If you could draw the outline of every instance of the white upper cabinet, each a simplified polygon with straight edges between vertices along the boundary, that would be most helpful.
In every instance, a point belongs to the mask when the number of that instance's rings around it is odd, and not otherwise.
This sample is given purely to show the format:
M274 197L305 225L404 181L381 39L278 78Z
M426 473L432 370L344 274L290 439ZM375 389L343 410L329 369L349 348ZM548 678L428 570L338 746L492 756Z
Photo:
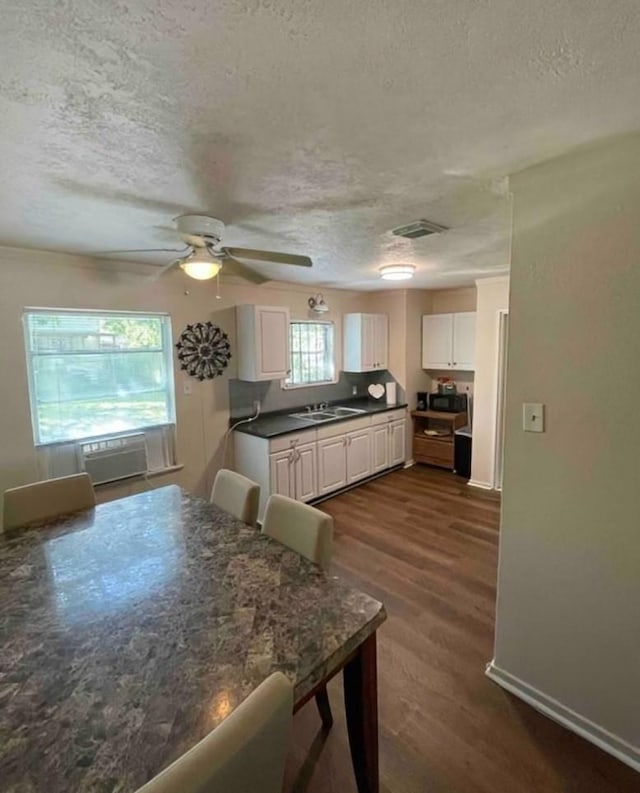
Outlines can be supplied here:
M459 370L468 370L473 371L475 368L475 338L476 316L475 312L457 313L453 315L453 368Z
M465 312L463 313L428 315L423 316L422 337L422 365L423 369L473 371L475 367L475 334L476 312Z
M426 369L448 369L452 367L453 314L423 315L422 332L422 366Z
M236 308L237 333L238 379L249 381L277 380L286 378L290 369L289 336L289 327L290 317L288 308L250 305L241 305Z
M386 369L388 365L388 315L353 313L344 315L344 345L343 370L349 372L366 372Z

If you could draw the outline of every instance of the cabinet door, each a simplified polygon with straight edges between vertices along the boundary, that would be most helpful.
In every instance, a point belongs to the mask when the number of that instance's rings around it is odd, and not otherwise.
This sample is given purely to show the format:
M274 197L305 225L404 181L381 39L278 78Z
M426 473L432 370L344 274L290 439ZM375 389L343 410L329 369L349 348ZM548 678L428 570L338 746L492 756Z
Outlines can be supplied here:
M316 443L299 446L294 450L295 460L295 491L297 500L305 502L310 500L317 495L317 477L316 454Z
M475 336L476 312L468 312L466 313L457 313L453 315L453 369L473 371L475 367Z
M389 429L387 424L372 427L372 439L371 443L372 449L372 472L375 473L385 470L389 467Z
M293 458L295 454L291 450L270 454L270 492L287 496L291 498L295 498L295 488Z
M347 476L347 482L351 483L371 475L371 428L346 434Z
M289 309L284 307L268 307L256 306L255 326L257 358L257 379L273 380L286 378L290 367L289 340Z
M388 425L389 435L389 465L394 466L404 462L406 458L406 424L404 419L392 422Z
M362 317L362 325L361 329L362 337L361 371L370 371L376 369L376 319L375 315L364 314Z
M346 485L346 436L338 436L318 442L317 446L318 452L318 495L330 492Z
M374 323L375 331L375 345L374 365L376 369L388 369L388 317L385 315L376 315Z
M452 368L453 358L452 342L453 334L453 315L449 314L423 315L422 332L422 368L439 370Z

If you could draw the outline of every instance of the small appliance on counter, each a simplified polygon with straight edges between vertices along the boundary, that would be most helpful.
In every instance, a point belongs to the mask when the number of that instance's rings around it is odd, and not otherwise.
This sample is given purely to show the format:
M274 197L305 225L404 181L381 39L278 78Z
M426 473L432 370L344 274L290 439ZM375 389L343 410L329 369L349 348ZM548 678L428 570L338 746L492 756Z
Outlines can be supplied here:
M453 392L447 392L443 393L432 393L428 395L428 409L435 411L444 412L461 413L467 411L467 395Z
M416 406L417 411L425 411L428 409L429 401L428 402L429 394L426 392L418 392L417 395L417 408Z

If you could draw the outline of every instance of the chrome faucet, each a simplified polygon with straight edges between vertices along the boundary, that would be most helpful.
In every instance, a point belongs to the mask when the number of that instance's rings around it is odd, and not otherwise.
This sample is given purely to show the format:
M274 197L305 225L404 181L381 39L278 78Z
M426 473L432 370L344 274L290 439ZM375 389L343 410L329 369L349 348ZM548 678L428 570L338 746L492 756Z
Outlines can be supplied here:
M319 409L322 410L326 410L328 407L328 403L326 402L321 402L319 405Z

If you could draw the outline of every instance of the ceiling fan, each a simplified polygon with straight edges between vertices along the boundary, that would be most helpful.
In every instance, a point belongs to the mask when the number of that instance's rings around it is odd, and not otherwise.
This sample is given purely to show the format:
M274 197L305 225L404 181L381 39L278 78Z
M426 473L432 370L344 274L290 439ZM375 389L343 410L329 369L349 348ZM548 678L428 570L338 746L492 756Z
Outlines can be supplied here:
M210 216L185 214L175 218L178 234L186 244L183 249L164 248L105 251L93 255L111 255L137 253L168 252L183 254L159 270L158 277L174 267L179 267L189 276L198 280L207 280L215 277L222 271L229 274L236 275L257 284L271 280L238 259L253 261L308 267L312 267L312 260L307 256L260 250L223 246L221 242L225 226L223 222Z

